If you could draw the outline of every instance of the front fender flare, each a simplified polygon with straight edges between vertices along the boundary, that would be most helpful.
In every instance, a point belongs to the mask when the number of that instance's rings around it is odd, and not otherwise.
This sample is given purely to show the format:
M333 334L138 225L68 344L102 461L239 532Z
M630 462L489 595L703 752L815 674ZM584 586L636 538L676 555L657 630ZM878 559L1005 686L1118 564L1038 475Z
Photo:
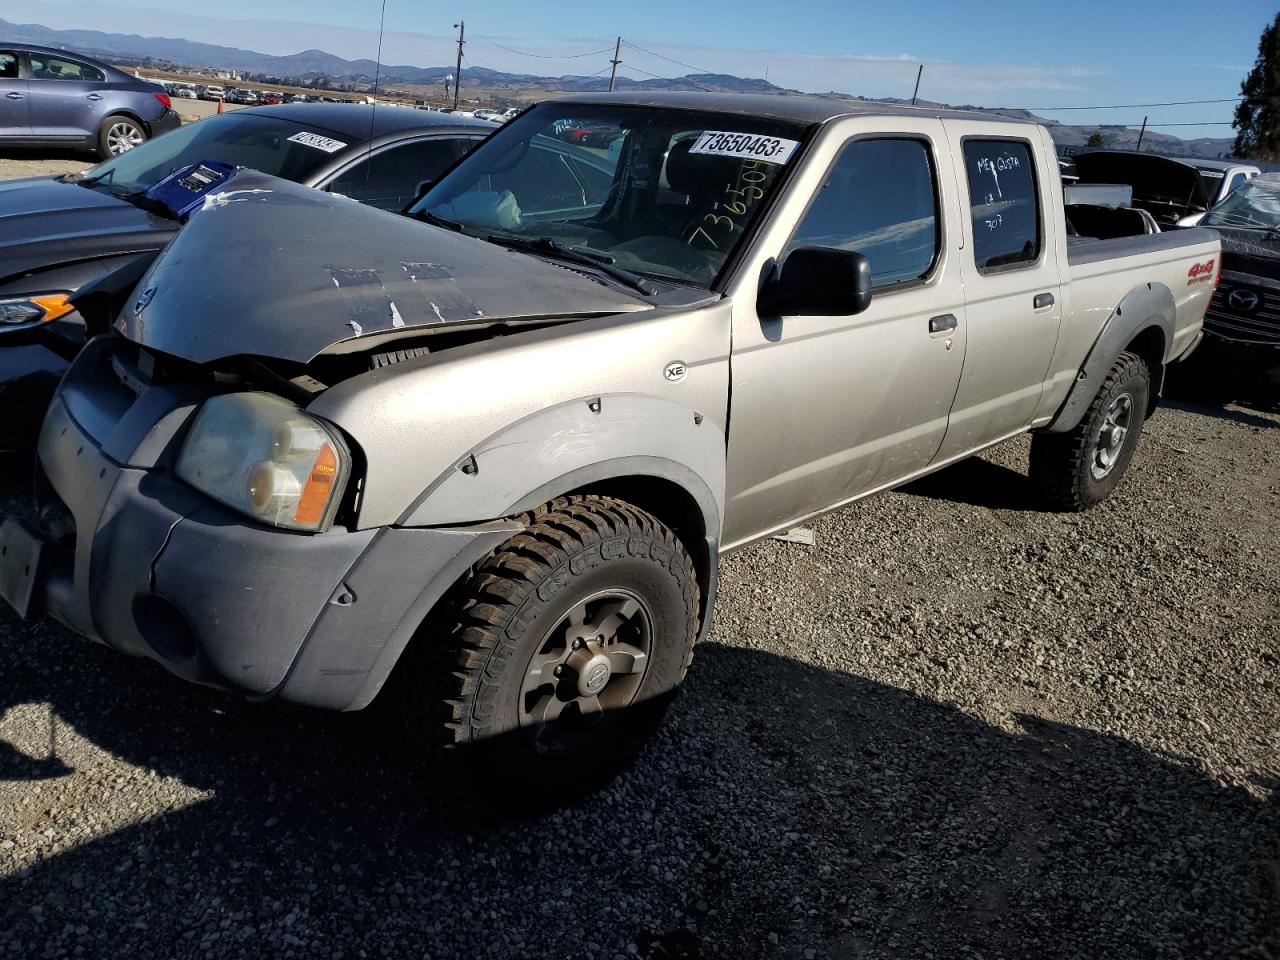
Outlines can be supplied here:
M443 526L483 522L517 514L575 489L618 477L651 476L675 483L691 495L702 511L706 534L718 538L724 509L726 448L725 433L709 419L678 403L636 393L574 399L531 414L490 436L430 484L397 523L407 527Z
M1108 370L1124 350L1144 329L1157 326L1163 334L1165 352L1173 345L1176 323L1176 310L1173 294L1165 284L1147 283L1133 289L1121 301L1108 318L1081 366L1075 381L1054 418L1044 429L1049 432L1068 432L1079 425Z

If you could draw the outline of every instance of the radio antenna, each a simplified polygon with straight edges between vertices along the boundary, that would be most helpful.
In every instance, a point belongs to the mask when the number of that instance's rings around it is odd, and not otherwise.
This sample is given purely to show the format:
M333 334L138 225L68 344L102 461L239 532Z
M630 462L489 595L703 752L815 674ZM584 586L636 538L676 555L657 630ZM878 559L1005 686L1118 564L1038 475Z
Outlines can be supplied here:
M379 90L381 63L381 54L385 25L386 0L382 0L381 7L379 34L375 67L375 75L371 100L370 126L368 148L368 158L372 157L377 103L377 98ZM371 164L368 159L365 164L366 176L366 190L368 190L371 174Z

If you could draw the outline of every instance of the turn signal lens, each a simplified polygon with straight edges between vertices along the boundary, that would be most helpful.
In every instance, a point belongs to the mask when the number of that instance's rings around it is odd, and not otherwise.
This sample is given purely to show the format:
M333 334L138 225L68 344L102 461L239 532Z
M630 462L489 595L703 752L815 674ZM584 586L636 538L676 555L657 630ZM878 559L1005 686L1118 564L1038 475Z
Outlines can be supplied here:
M326 443L320 450L315 460L305 486L297 500L297 508L294 517L295 523L303 527L314 527L320 522L330 501L338 468L338 458L332 446Z

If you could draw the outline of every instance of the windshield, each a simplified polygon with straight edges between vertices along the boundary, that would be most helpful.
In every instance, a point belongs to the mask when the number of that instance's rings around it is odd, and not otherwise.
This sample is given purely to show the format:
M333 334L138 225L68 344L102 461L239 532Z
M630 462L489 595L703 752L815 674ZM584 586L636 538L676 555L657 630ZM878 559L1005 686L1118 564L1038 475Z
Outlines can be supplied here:
M239 113L227 113L189 124L107 161L90 171L88 177L95 180L108 180L115 191L144 191L176 170L197 162L215 160L299 182L308 182L316 172L347 144L331 132L275 118Z
M1211 209L1201 220L1201 225L1257 229L1280 230L1280 179L1253 179L1236 188L1220 203Z
M740 115L622 105L546 104L535 108L495 133L423 196L409 212L455 224L468 234L496 240L545 240L607 261L634 273L709 287L752 226L810 128L802 124Z

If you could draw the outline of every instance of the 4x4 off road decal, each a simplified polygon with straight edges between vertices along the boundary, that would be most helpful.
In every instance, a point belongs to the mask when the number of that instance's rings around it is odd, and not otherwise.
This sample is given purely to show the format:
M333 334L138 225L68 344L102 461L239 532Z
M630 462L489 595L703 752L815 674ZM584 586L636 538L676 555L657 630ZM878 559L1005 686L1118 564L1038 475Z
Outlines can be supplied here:
M1188 276L1187 285L1191 285L1212 280L1215 274L1215 258L1194 264L1189 268L1187 276Z

